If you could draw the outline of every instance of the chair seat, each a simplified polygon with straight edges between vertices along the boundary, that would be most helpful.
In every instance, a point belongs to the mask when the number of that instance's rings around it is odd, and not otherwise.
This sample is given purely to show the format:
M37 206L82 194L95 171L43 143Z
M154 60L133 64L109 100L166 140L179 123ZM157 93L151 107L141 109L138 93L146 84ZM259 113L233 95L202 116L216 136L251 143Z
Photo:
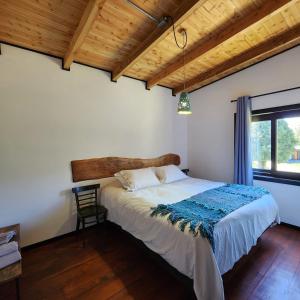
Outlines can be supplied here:
M97 207L93 205L91 206L87 206L79 209L78 211L78 215L82 218L90 217L92 216L96 216L97 214ZM102 206L98 206L98 215L102 215L106 213L106 208L105 208Z

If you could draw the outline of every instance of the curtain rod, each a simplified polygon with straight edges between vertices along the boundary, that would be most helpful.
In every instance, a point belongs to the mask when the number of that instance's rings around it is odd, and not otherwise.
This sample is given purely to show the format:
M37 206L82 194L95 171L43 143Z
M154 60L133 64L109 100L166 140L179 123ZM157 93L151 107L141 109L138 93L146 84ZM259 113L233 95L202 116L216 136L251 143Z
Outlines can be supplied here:
M300 89L300 86L298 86L296 87L290 88L282 90L275 91L267 93L257 95L253 96L250 96L251 99L264 96L280 93L289 91L293 90ZM231 103L236 102L237 102L237 99L232 100L230 101Z

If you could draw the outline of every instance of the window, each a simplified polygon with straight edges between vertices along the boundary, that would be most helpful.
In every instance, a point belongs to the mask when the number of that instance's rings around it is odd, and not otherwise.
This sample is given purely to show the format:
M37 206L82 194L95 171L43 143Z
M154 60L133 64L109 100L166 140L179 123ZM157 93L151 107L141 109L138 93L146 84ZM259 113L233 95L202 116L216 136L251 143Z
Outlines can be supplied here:
M253 111L252 116L251 132L252 148L252 164L255 179L266 180L300 185L300 105L292 105L269 109Z
M253 121L251 128L252 150L252 167L255 169L267 170L271 170L271 121Z

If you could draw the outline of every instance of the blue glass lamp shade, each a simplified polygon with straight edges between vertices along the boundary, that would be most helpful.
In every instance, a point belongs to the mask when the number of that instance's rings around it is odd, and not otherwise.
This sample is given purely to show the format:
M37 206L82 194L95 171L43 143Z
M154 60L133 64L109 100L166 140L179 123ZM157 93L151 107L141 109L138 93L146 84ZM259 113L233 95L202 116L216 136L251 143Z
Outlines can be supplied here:
M187 115L188 114L192 114L190 103L190 101L189 96L187 92L182 92L180 95L179 101L178 104L178 108L177 110L178 114L183 114Z

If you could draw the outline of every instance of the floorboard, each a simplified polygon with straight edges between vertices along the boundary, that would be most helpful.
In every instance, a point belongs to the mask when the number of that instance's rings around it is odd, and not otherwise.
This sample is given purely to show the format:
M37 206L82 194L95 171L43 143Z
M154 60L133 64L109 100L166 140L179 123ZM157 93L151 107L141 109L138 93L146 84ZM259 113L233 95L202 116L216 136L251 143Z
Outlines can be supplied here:
M191 286L182 280L179 274L169 271L166 263L162 264L146 251L144 247L137 245L136 241L118 227L111 224L105 227L101 226L88 229L84 234L72 235L23 251L23 273L20 283L22 300L49 299L63 299L136 300L164 299L185 300L194 298ZM300 299L300 230L294 229L284 225L279 225L266 231L261 238L257 246L252 249L248 256L241 259L234 269L223 276L226 299L235 300L253 299L258 300L293 300ZM6 300L15 299L15 287L13 282L0 285L0 299ZM86 240L85 248L82 242L83 235Z

